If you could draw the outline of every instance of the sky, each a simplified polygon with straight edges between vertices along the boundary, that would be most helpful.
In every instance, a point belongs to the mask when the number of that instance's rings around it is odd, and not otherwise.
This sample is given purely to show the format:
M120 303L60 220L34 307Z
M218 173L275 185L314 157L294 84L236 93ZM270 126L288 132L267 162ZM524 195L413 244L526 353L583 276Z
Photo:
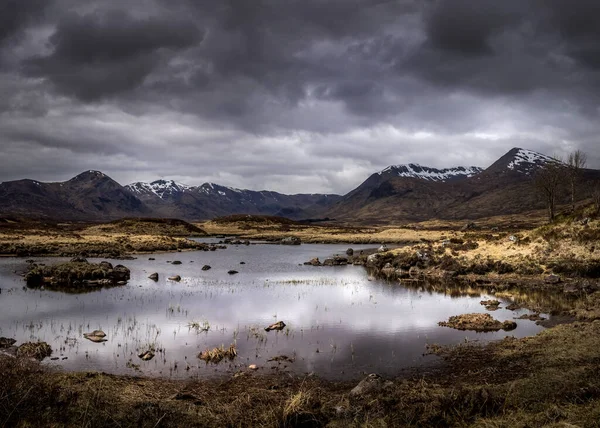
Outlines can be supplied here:
M165 178L196 186L206 182L256 190L268 189L288 193L346 193L389 164L417 163L431 167L488 166L514 146L562 157L577 149L588 155L588 167L600 168L600 7L598 0L160 0L0 0L0 181L28 178L44 181L64 181L85 170L100 170L122 184Z

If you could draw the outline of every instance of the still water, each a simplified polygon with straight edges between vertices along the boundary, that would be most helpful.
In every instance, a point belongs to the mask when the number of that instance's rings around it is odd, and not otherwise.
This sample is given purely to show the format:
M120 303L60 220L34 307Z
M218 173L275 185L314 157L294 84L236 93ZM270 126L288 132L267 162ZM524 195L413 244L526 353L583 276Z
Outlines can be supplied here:
M369 279L365 269L358 266L321 267L303 266L303 262L315 257L324 258L345 252L347 245L318 245L284 246L259 245L233 246L214 252L193 252L157 254L123 262L131 271L131 279L126 286L78 294L26 288L23 279L17 273L27 269L26 259L0 259L0 335L17 339L18 343L41 340L52 345L54 360L46 359L44 363L70 370L88 370L180 378L218 376L246 369L249 364L256 364L263 373L281 370L297 373L313 373L328 379L359 378L365 371L394 376L402 369L430 364L436 357L423 355L427 344L455 344L467 340L488 341L510 336L521 337L535 334L543 328L531 321L518 319L518 329L508 332L479 333L459 331L437 326L438 322L459 314L486 311L478 302L492 296L458 297L421 291ZM238 355L233 361L225 360L218 364L207 364L196 356L205 349L236 344ZM106 342L95 343L84 339L82 334L96 329L107 332ZM498 320L511 319L527 312L499 309L491 314ZM151 347L158 351L151 361L142 361L137 355ZM288 326L284 330L265 332L264 327L281 320ZM288 356L293 362L267 362L271 357ZM37 258L36 262L51 264L66 260ZM158 283L146 278L155 271L160 277ZM172 275L181 275L181 283L167 280ZM206 264L212 267L208 272L200 269ZM182 261L181 266L168 263L175 260ZM229 275L228 270L237 270L239 274Z

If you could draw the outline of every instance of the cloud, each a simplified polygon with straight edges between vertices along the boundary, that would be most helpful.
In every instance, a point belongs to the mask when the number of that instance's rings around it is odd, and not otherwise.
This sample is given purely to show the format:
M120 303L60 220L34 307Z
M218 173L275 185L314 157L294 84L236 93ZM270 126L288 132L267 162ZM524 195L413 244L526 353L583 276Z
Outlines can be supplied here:
M551 154L563 154L578 148L588 152L590 166L600 167L596 136L600 133L599 12L594 0L473 1L361 0L226 0L142 0L124 5L119 0L54 0L37 9L38 1L7 2L12 7L0 38L3 67L0 71L0 180L24 177L64 179L85 169L101 169L122 183L166 177L194 184L211 181L235 187L292 192L348 192L371 174L393 163L416 162L441 168L464 164L486 166L516 145Z
M54 48L50 55L33 58L25 63L24 70L30 76L47 78L63 93L75 96L83 100L93 100L133 89L140 85L160 61L167 61L172 51L183 49L201 41L202 37L201 33L191 21L182 19L167 20L155 17L137 19L120 10L110 10L81 15L70 13L62 18L48 43Z

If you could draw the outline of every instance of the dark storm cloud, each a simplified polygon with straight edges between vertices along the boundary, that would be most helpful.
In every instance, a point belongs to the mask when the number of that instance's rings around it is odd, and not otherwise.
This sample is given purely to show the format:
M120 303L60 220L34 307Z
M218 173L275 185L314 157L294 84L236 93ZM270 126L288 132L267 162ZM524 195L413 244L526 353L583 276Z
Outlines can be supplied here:
M52 2L49 0L3 0L0 4L0 45L4 42L17 34L33 21L42 16L47 8Z
M154 17L142 19L136 19L124 11L110 10L81 15L74 13L70 13L62 18L48 43L54 48L50 55L31 59L25 65L25 70L29 75L37 77L47 77L62 92L74 95L85 100L91 100L137 88L161 60L168 60L170 51L186 48L201 41L201 33L191 21L182 19L166 20Z
M600 96L600 14L596 0L502 0L225 0L139 0L130 3L117 0L55 0L36 10L37 1L13 2L0 37L8 41L0 53L9 65L0 76L0 170L11 179L16 174L45 178L13 167L16 160L29 172L39 157L27 157L24 151L36 146L64 174L79 173L80 167L65 168L61 156L90 169L102 169L124 182L161 176L195 184L210 180L237 187L270 188L283 191L348 191L373 172L393 163L416 162L442 167L464 164L486 166L516 145L551 154L564 154L578 148L588 152L591 165L600 167L597 143ZM49 164L38 170L52 171Z

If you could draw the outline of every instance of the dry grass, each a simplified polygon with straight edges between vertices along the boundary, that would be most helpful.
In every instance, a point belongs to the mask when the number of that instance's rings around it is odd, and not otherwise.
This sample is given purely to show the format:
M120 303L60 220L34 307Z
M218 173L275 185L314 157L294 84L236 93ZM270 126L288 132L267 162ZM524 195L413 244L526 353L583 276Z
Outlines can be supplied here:
M178 223L173 226L167 224L149 222L151 223L113 223L106 225L79 226L76 230L71 224L63 228L40 228L30 225L26 227L0 230L0 254L25 256L40 255L53 255L72 256L81 254L98 255L113 257L136 253L144 253L160 251L173 251L197 248L201 245L181 235L189 236L191 232L184 233L187 227ZM188 225L191 229L196 230L196 226Z
M231 344L226 350L223 345L211 349L207 349L199 354L198 358L208 363L213 363L217 364L226 358L231 361L237 356L237 351L235 345Z
M408 228L388 227L366 227L362 228L352 227L328 226L288 225L241 222L221 223L210 221L197 224L212 235L232 235L239 236L243 239L264 240L279 240L285 237L293 236L299 238L306 243L346 243L369 244L394 243L398 244L415 243L425 240L439 240L447 236L460 236L460 232L454 232L427 230L417 230Z

